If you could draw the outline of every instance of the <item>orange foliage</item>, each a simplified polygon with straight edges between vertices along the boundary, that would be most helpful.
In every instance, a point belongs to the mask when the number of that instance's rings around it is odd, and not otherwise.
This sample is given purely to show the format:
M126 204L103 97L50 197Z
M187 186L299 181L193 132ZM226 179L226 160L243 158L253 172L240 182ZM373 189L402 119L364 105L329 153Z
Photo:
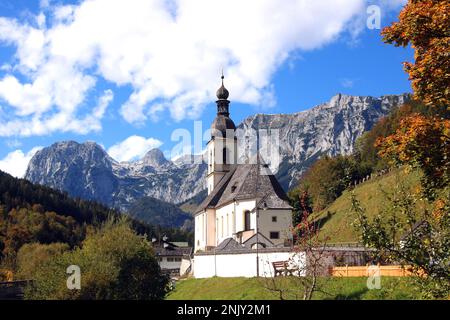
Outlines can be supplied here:
M417 168L421 168L428 179L438 186L446 181L450 175L450 120L436 117L427 117L423 115L415 114L401 120L400 126L394 134L385 138L379 138L375 145L380 148L379 156L390 159L395 163L400 164L407 164Z
M444 106L450 107L450 39L450 1L434 0L409 0L407 4L399 15L399 21L384 29L382 33L385 42L389 43L393 43L397 46L404 46L411 45L415 50L415 63L404 62L405 70L410 76L415 96L416 99L423 100L427 105Z

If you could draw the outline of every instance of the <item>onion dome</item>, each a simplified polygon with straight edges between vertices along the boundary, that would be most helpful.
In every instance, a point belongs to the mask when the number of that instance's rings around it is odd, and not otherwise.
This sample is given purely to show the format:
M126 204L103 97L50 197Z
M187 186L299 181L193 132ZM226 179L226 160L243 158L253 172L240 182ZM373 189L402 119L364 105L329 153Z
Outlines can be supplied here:
M229 96L229 91L224 87L224 83L223 82L224 78L223 73L221 79L222 79L222 83L221 87L217 90L216 95L219 100L227 100Z

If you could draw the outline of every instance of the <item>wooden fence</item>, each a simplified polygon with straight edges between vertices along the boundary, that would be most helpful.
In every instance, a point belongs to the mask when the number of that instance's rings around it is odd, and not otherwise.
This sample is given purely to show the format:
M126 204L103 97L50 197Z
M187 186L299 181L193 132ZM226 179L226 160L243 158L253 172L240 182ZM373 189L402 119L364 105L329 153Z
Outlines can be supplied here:
M330 275L337 277L366 277L378 275L379 276L390 276L401 277L414 275L409 266L404 266L395 265L385 266L371 266L367 265L365 266L356 266L348 267L350 266L338 267L334 267L330 268Z
M24 290L28 285L32 284L32 280L26 280L22 281L16 281L0 282L0 300L23 300Z

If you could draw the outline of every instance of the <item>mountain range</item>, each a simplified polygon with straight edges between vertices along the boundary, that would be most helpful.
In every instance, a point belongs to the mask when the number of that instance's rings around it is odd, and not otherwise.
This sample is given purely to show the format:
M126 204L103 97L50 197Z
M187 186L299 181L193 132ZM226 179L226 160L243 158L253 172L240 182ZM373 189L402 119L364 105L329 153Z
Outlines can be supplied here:
M96 201L128 212L141 199L155 199L176 205L202 198L206 188L205 179L207 168L206 162L192 163L190 155L174 161L167 160L159 149L151 149L141 160L130 162L119 162L110 157L101 146L93 142L78 143L74 141L63 141L54 144L36 153L30 161L25 178L33 182L68 192L72 196ZM352 154L357 138L372 127L379 119L387 115L394 108L410 99L408 94L377 97L363 96L353 96L338 94L328 102L308 110L292 114L257 114L246 119L237 127L247 134L253 129L278 129L280 141L279 149L280 157L279 168L276 175L283 187L287 190L295 186L302 173L317 159L323 155ZM145 215L134 211L134 215L145 220ZM175 219L177 225L183 225L182 219ZM138 207L143 208L142 202Z

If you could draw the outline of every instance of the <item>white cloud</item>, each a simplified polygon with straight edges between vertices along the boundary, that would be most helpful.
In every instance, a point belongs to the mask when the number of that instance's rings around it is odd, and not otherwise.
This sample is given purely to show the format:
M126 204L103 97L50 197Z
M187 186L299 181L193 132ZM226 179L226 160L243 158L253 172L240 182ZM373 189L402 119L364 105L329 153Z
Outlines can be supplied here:
M275 103L275 95L271 81L277 68L300 50L313 50L334 41L345 32L361 31L354 25L365 13L366 0L294 0L288 1L268 0L97 0L83 1L76 5L54 5L49 1L41 0L41 11L34 21L29 23L0 17L0 42L17 47L14 64L0 82L0 97L10 105L8 122L0 123L9 130L0 130L0 135L37 135L62 130L84 133L101 128L101 116L81 127L76 123L84 120L77 113L86 102L91 93L95 94L99 78L118 85L129 85L133 91L119 110L123 118L131 124L159 118L159 114L168 111L173 119L198 118L207 102L213 101L221 67L225 69L227 86L234 101L269 107ZM49 124L57 121L64 121L63 125ZM17 129L30 126L35 129ZM19 71L21 78L13 73Z
M25 154L22 150L16 150L10 153L4 158L0 160L0 170L1 170L19 178L23 178L25 174L29 162L36 152L42 149L44 147L35 147Z
M139 136L134 135L129 137L123 141L116 144L110 147L107 151L110 156L119 162L136 160L141 158L151 149L160 147L162 144L162 142L156 139L152 138L146 138Z
M86 134L92 131L100 131L102 127L101 125L101 121L108 106L114 97L112 90L106 90L100 98L97 105L88 113L81 118L74 117L73 113L62 110L48 116L42 116L36 115L27 120L18 119L7 121L0 126L0 136L8 137L15 136L25 136L44 135L53 132L75 132L81 134Z

